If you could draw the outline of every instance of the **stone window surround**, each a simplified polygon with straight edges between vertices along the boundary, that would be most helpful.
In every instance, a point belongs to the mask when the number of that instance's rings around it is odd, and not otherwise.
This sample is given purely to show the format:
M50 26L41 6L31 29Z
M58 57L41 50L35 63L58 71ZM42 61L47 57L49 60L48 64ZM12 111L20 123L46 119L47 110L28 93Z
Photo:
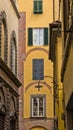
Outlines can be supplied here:
M12 58L13 58L12 54L13 50L12 46L14 46L11 44L14 44L15 48L15 75L17 75L17 50L16 39L16 35L15 31L12 31L11 35L10 44L10 65L11 71L13 67L13 63Z
M1 55L1 43L2 29L2 22L4 25L5 29L4 32L5 30L5 34L4 47L4 60L7 65L8 57L8 32L7 21L7 17L5 11L2 11L0 14L0 57Z

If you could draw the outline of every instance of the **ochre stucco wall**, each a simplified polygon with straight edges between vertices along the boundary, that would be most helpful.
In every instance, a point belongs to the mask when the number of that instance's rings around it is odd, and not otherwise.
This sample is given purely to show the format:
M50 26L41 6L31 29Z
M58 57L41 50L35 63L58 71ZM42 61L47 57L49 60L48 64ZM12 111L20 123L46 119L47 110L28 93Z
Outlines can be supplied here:
M65 98L65 106L67 106L67 104L73 91L73 46L72 42L73 42L72 40L70 47L68 57L67 64L64 77L64 84Z
M35 94L35 95L39 95L39 94L41 95L41 94L43 95L44 93L45 97L46 97L46 116L47 118L46 119L48 120L45 122L45 120L43 121L43 119L40 121L40 118L39 121L37 120L35 121L42 122L39 124L42 126L44 125L44 128L43 129L45 129L46 128L46 126L51 129L50 130L52 129L53 126L53 122L51 123L51 120L50 119L53 119L54 115L53 115L53 78L49 78L49 77L46 78L45 76L50 76L53 77L53 63L49 60L48 54L49 54L49 40L48 40L48 45L47 46L28 46L28 28L45 28L45 27L48 28L48 30L49 30L49 23L51 23L53 19L53 10L52 9L53 8L53 4L52 1L49 0L43 0L43 13L42 14L35 14L33 13L33 0L29 0L28 2L27 0L23 0L21 1L21 0L18 0L18 5L19 5L19 11L24 11L26 13L26 52L25 52L25 59L24 59L24 127L25 127L25 129L27 129L28 123L29 122L30 125L29 125L31 129L31 122L33 124L33 127L35 127L35 129L39 130L39 127L37 127L38 125L37 123L34 123L34 120L33 120L32 121L30 120L30 116L31 116L31 95ZM41 58L44 59L44 80L43 80L40 82L40 85L44 87L40 88L40 91L38 91L38 89L34 87L38 85L38 81L35 80L32 80L32 61L33 59L41 59ZM26 124L26 120L29 120ZM49 34L48 34L48 39L49 39ZM45 122L45 125L44 125L44 122ZM41 82L43 82L42 84ZM49 124L48 123L49 122ZM41 128L42 129L42 127Z

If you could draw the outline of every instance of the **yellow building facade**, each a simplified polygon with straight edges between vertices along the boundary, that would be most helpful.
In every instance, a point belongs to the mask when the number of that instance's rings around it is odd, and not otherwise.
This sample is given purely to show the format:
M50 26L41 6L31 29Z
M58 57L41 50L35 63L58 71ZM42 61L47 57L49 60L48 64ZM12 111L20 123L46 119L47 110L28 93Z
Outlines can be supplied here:
M53 70L54 86L54 108L55 122L55 126L54 126L56 130L63 130L65 129L64 124L65 126L64 121L64 107L63 92L63 84L61 82L61 74L62 58L62 42L61 27L61 23L60 21L56 21L50 24L50 45L49 58L53 63Z
M61 24L63 25L63 23L61 23L63 19L62 20L62 16L65 15L61 13L63 13L63 2L61 1L56 1L58 0L54 1L54 11L55 9L54 13L55 11L54 16L54 23L53 21L50 25L50 45L49 58L49 60L50 58L53 63L53 70L54 86L54 107L55 123L55 129L60 130L64 130L65 128L65 123L64 108L64 90L63 85L61 81L61 68L62 64L63 48L63 38L64 36L62 30L63 30L63 26L61 26ZM65 6L65 3L64 4Z
M73 6L73 1L64 0L66 1L64 1L62 0L62 8L64 9L63 12L63 58L61 72L61 81L63 82L64 90L64 106L65 112L64 110L65 118L65 126L67 130L72 130L73 128L73 59L72 61L73 53L73 32L72 34L73 30L73 10L72 12ZM66 9L65 7L66 4Z
M56 61L56 65L57 71L56 71L57 85L58 85L57 88L55 99L55 106L56 104L55 110L57 106L56 116L58 117L58 130L64 130L65 129L64 118L64 102L63 97L64 99L64 93L63 88L64 90L63 85L61 82L61 73L62 59L62 35L61 37L57 37L57 46L56 50L57 54L56 52L56 59L57 57Z
M26 14L26 44L26 50L24 62L24 129L27 130L49 130L49 129L52 130L54 129L54 109L53 102L54 104L53 95L53 67L52 63L49 59L48 57L49 51L49 23L51 23L53 19L53 5L52 1L48 0L29 0L31 1L23 0L18 0L19 10L21 12L25 12Z

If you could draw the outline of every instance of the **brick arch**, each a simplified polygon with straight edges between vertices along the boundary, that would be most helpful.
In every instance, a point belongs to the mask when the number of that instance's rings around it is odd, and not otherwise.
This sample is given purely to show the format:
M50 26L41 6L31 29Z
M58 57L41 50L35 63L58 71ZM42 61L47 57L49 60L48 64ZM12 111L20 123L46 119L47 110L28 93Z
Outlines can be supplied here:
M0 57L1 55L1 40L2 36L1 38L2 34L2 22L4 25L4 33L5 37L4 42L4 60L7 65L8 57L8 32L7 21L7 17L5 11L2 11L0 14Z
M36 119L38 120L34 119L25 119L24 126L26 130L31 130L31 128L40 127L42 127L47 130L52 130L54 125L54 123L53 118L49 119L45 118L43 119ZM31 120L32 120L32 121L31 122ZM26 124L26 122L27 122L27 123Z
M13 57L13 45L15 48L15 73L17 76L17 46L16 39L16 35L15 31L12 31L11 35L10 44L10 67L12 71L13 65L13 59L12 61Z
M40 47L42 48L38 47L36 48L31 49L26 53L25 58L26 59L28 55L34 51L42 51L48 55L48 50L44 48Z
M39 82L35 81L30 83L26 86L25 87L25 92L27 92L27 91L30 87L34 87L34 85L37 86L39 84L37 83ZM43 81L40 81L40 84L43 85L48 88L51 94L52 94L52 90L50 85L47 83Z
M32 126L29 130L33 129L37 127L45 128L43 129L45 130L49 130L45 127L47 126L45 126L42 124L43 125L39 124L41 125Z

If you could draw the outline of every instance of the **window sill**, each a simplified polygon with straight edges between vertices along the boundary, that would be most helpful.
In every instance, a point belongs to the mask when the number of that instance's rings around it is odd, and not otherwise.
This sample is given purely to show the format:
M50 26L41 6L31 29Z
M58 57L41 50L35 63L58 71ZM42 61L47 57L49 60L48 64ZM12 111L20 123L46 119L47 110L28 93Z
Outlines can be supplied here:
M42 120L48 118L46 117L30 117L30 119L33 119L38 120L36 119Z
M32 12L35 14L43 14L43 12Z

